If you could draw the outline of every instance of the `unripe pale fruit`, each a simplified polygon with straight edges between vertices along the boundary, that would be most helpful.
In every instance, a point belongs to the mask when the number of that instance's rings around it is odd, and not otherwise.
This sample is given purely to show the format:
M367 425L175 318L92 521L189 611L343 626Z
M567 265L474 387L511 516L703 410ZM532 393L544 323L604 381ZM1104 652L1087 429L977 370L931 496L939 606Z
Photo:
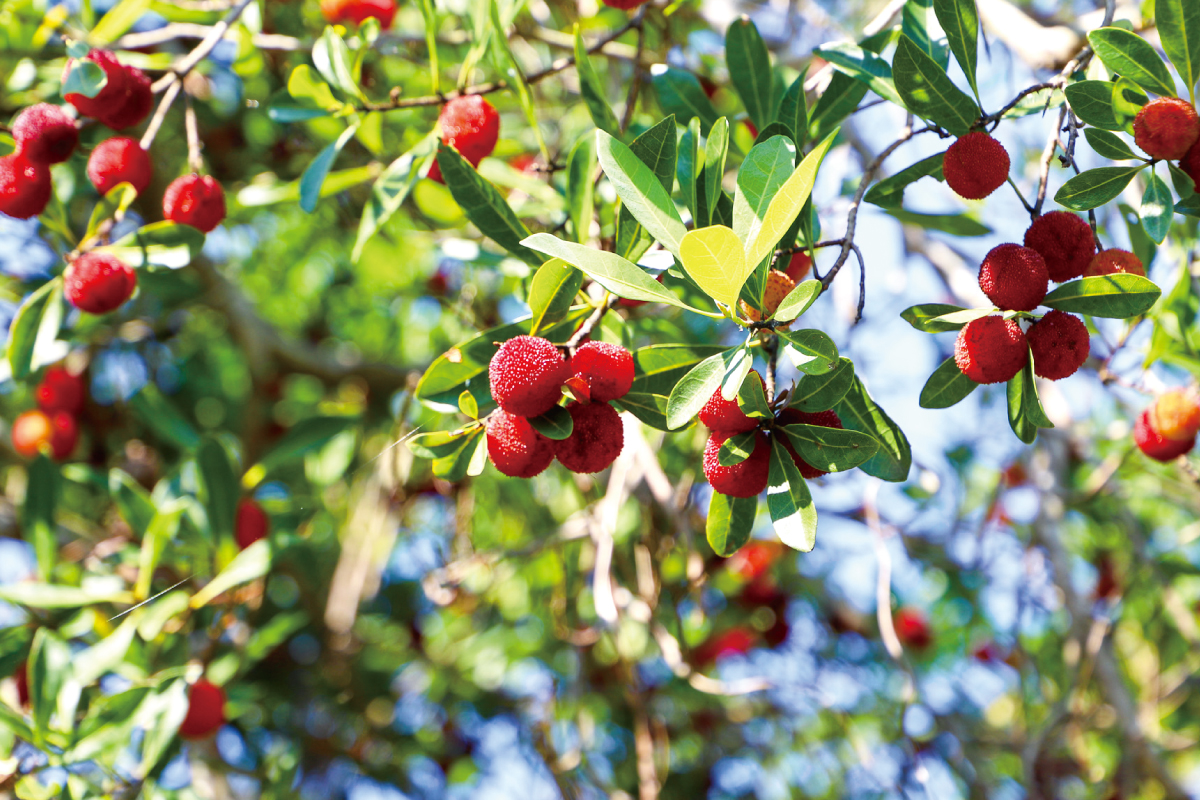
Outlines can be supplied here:
M955 361L960 370L969 378L977 383L986 384L1006 382L1022 370L1028 361L1029 351L1026 336L1015 320L1005 320L999 316L990 316L970 321L961 329L955 345Z
M1009 243L994 247L983 260L979 273L979 284L984 293L1000 310L1013 310L1030 311L1037 307L1046 295L1048 284L1048 274L1046 265L1041 255L1035 250L1015 244Z
M124 182L130 183L139 194L145 190L152 179L153 169L149 154L142 148L137 140L126 137L114 137L101 142L93 151L87 163L87 175L100 194L105 195L111 189Z
M270 529L270 521L268 516L254 499L246 497L242 499L237 506L235 520L235 538L240 549L245 549L254 543L268 536Z
M203 176L193 173L176 179L167 187L163 197L163 214L165 219L181 224L189 225L205 233L211 232L222 222L226 214L226 206L222 186L212 177L207 175Z
M189 703L187 713L178 731L182 738L192 740L205 738L216 732L225 722L225 708L226 696L223 689L202 678L189 688Z
M49 367L35 391L35 398L40 410L49 413L59 411L77 414L82 410L86 394L86 387L82 378L71 373L61 366Z
M493 152L498 141L500 121L498 111L480 95L471 95L452 99L445 104L438 118L442 141L454 147L468 162L477 167L482 160ZM427 176L438 182L444 182L438 164L434 161Z
M806 278L812 269L812 260L807 252L802 251L793 254L786 269L784 270L785 274L797 284Z
M137 284L137 274L126 264L110 254L90 252L81 256L70 265L64 275L64 293L69 302L79 309L94 314L105 314L117 309L132 296Z
M1200 137L1200 118L1192 104L1180 99L1164 97L1149 101L1136 115L1133 124L1135 143L1152 158L1167 160L1183 159Z
M1155 431L1167 439L1178 441L1192 441L1200 430L1200 399L1195 390L1174 389L1160 396L1150 409L1150 420Z
M943 159L943 172L946 182L954 192L964 199L976 200L985 198L1006 182L1010 166L1010 158L1004 147L994 138L984 132L971 132L959 138L948 148Z
M1139 449L1150 458L1163 462L1168 462L1190 451L1195 443L1195 438L1178 440L1167 438L1155 429L1152 420L1152 408L1147 408L1138 416L1134 430L1134 440Z
M499 409L489 417L486 430L488 457L499 472L510 477L531 478L545 470L554 459L554 442L538 432L526 419Z
M1088 358L1090 337L1085 324L1077 317L1059 310L1052 310L1030 327L1025 335L1032 354L1034 374L1050 380L1059 380L1074 374Z
M1134 254L1126 250L1115 248L1109 248L1098 253L1090 260L1088 267L1084 270L1083 277L1090 277L1121 273L1145 276L1145 268L1140 259Z
M841 429L843 425L838 415L832 409L813 413L803 412L794 408L785 408L778 414L777 421L779 425L802 424ZM828 474L827 471L816 468L804 461L793 447L791 441L782 431L778 431L778 437L784 447L788 451L804 479L813 479Z
M719 463L719 452L723 443L734 434L726 432L714 431L707 440L702 463L703 471L714 491L728 496L742 498L755 497L767 488L769 477L771 443L766 433L760 430L756 435L754 448L749 457L733 465L724 466Z
M698 414L699 420L713 431L728 434L735 434L750 430L758 426L759 420L751 418L744 414L738 404L736 396L730 400L725 400L722 395L719 387ZM762 377L757 371L751 371L752 375L765 387Z
M65 412L56 412L48 414L40 410L23 412L14 420L11 433L14 450L19 454L28 458L34 457L45 449L53 460L62 461L69 457L75 448L78 441L78 427L73 416Z
M1024 235L1024 245L1035 250L1043 257L1051 280L1057 282L1072 280L1081 276L1090 263L1096 251L1094 235L1088 221L1077 215L1062 211L1054 211L1043 215L1034 220Z
M905 647L921 650L929 647L933 642L933 633L925 616L920 610L909 608L901 608L895 613L893 620L896 636Z
M347 24L360 25L368 19L373 18L378 20L381 28L385 30L391 27L397 10L397 3L393 0L322 0L320 6L322 13L327 21L334 24Z
M610 466L622 452L624 441L623 425L618 412L606 403L589 403L573 402L566 407L573 420L573 430L570 436L554 443L555 455L563 466L576 473L596 473Z
M559 350L547 340L530 336L518 336L503 343L491 360L489 368L490 393L501 408L517 416L536 417L548 411L561 399L561 386L570 376L569 367Z
M45 103L40 103L23 110L13 124L12 133L18 151L30 161L45 164L60 163L67 160L78 144L79 134L73 119L61 107Z
M44 210L50 199L52 190L51 179L49 169L45 165L31 161L21 154L17 153L11 155L0 157L0 213L19 219L27 219L38 215Z
M631 353L623 347L614 344L591 341L579 347L571 358L569 364L574 377L581 379L587 387L590 400L594 402L607 402L624 396L630 390L634 377L634 361Z
M768 272L762 300L763 309L761 313L742 301L741 306L742 311L748 319L757 322L769 317L775 313L781 303L796 286L796 282L785 273L779 270L772 269ZM781 320L786 323L792 320Z

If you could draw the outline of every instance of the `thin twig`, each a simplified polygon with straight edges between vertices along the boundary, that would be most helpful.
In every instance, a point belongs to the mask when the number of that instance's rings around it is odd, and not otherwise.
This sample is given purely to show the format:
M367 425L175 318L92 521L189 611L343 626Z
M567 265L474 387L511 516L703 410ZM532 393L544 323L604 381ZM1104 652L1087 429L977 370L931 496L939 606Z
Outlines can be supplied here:
M140 141L140 146L144 151L149 149L162 125L169 110L182 88L182 82L176 82L171 84L161 99L158 107Z
M202 147L199 135L197 119L191 94L185 96L185 125L188 148L188 165L190 170L195 173L199 173L203 167L203 162L201 154Z

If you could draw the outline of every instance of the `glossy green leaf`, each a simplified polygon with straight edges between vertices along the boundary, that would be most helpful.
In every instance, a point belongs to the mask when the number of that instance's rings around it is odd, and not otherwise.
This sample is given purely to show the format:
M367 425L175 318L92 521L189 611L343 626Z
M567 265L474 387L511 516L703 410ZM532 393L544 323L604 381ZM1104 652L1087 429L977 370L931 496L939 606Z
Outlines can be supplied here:
M950 53L934 9L933 0L907 0L901 11L901 32L906 35L937 63L944 68L949 68Z
M22 532L26 541L32 546L40 579L49 582L58 560L58 549L55 512L60 490L60 477L58 467L45 455L39 455L28 467L28 486L22 512Z
M321 195L321 189L332 165L343 147L354 137L358 124L354 123L345 129L334 142L326 146L309 165L302 174L299 184L301 209L312 214Z
M709 357L695 366L680 379L670 393L666 413L667 426L671 430L675 430L689 423L720 387L726 375L727 364L731 362L734 351L726 351Z
M1154 11L1156 26L1163 49L1191 92L1200 79L1200 5L1192 0L1155 0Z
M497 70L504 75L508 88L516 94L518 101L541 152L548 160L550 155L542 133L533 96L524 74L510 47L507 30L511 21L511 16L506 20L501 18L500 3L489 3L490 17L493 32L492 43L488 51Z
M139 601L147 599L151 593L151 587L155 572L167 547L175 536L178 530L182 516L187 506L183 500L176 500L159 507L147 528L141 543L138 565L138 573L134 588L134 598ZM232 508L229 514L232 518Z
M447 187L470 221L484 234L529 265L536 267L543 263L544 259L521 243L529 236L528 228L522 223L504 197L490 182L483 178L469 162L453 148L443 142L438 142L437 161Z
M791 395L790 406L808 414L832 409L845 395L853 385L855 374L854 365L850 359L841 357L833 369L818 375L802 375Z
M476 429L463 438L461 447L452 454L434 461L433 466L434 475L450 482L458 482L471 475L479 475L486 460L486 438L482 429Z
M1152 240L1161 245L1167 237L1174 214L1174 203L1170 187L1152 170L1142 197L1139 213L1143 227Z
M404 440L406 446L417 456L431 460L444 457L457 451L463 445L462 438L474 429L469 427L455 431L434 431L410 436Z
M771 114L774 109L772 96L773 78L768 50L758 30L748 17L742 16L731 23L727 29L725 39L727 64L731 81L751 119L758 128L764 128L771 120Z
M22 380L27 377L35 367L35 352L42 341L52 341L57 335L62 318L61 299L62 277L47 282L26 297L18 309L9 329L7 356L13 379Z
M1159 287L1145 277L1129 274L1120 273L1111 275L1081 278L1061 285L1046 295L1043 305L1064 311L1110 318L1129 318L1146 313L1156 302L1161 293Z
M1058 191L1055 196L1055 202L1064 208L1076 211L1084 211L1099 207L1118 197L1139 171L1146 166L1142 165L1133 167L1100 167L1085 171L1069 179Z
M731 436L723 442L718 451L718 463L722 466L731 466L745 461L752 453L758 440L758 434L756 430L751 430Z
M593 178L597 164L594 146L594 139L590 136L584 136L572 149L567 162L567 182L566 191L568 212L575 240L582 244L588 241L595 211Z
M9 584L0 585L0 600L17 605L40 609L54 609L77 608L109 603L132 603L132 595L119 584L106 583L102 586L96 586L85 588L44 583L21 582Z
M720 117L709 131L705 146L704 171L705 214L696 221L695 227L705 227L712 222L714 212L722 195L722 183L728 150L729 136L728 120L724 117Z
M418 181L427 174L435 156L438 139L432 133L420 141L410 150L389 164L373 183L370 196L364 208L351 258L358 261L367 242L399 209Z
M96 251L111 253L133 268L151 268L180 269L189 265L202 253L206 235L194 227L169 221L160 221L143 226L110 245L96 248Z
M118 511L135 536L139 538L143 537L157 510L148 492L128 473L119 469L112 469L109 473L109 490Z
M864 196L864 201L887 208L899 208L902 204L905 190L909 185L926 176L932 176L940 181L944 180L942 172L944 157L944 153L938 153L922 160L873 185Z
M916 114L943 127L956 136L965 135L980 115L979 107L973 99L956 87L943 69L908 38L902 35L898 40L896 53L893 62L893 77L897 90L903 99L905 107Z
M1069 84L1065 89L1066 97L1076 115L1088 125L1108 131L1120 131L1124 124L1118 118L1113 107L1113 93L1115 86L1113 82L1096 80L1085 80Z
M366 99L360 87L354 58L345 42L332 26L327 25L321 36L313 46L312 57L314 65L327 82L347 97L362 100Z
M574 29L574 51L576 68L580 84L580 91L594 125L598 128L615 137L620 137L620 126L612 107L604 97L603 86L591 62L578 23Z
M778 334L785 342L784 353L802 373L815 375L823 374L832 370L839 360L838 350L832 339L822 331L811 329L805 329L797 331L779 330Z
M737 395L738 406L747 417L762 419L772 419L774 415L769 405L769 400L766 395L763 382L757 378L750 378L748 374L742 379Z
M805 74L801 74L792 83L784 94L775 121L786 125L792 133L792 139L798 148L803 146L806 140L808 131L808 114L804 89Z
M680 141L677 168L677 177L685 205L695 222L699 216L699 206L698 195L704 191L703 187L698 185L703 167L703 157L700 145L700 127L698 118L693 117L689 122ZM703 225L693 225L698 228Z
M742 241L733 230L723 226L711 226L688 232L683 238L678 254L686 272L707 295L719 303L729 307L735 307L743 285L755 266L746 262Z
M926 382L920 394L919 403L922 408L938 409L951 407L967 397L979 385L962 373L953 356L943 361Z
M1047 418L1038 397L1031 360L1017 375L1008 382L1007 391L1008 415L1011 428L1021 441L1029 445L1035 440L1038 428L1054 428L1052 422Z
M858 431L806 424L789 424L776 429L782 430L803 460L811 466L826 472L840 472L855 468L875 455L879 448L879 441L872 436Z
M881 446L875 456L860 465L860 470L886 481L899 482L906 480L911 467L912 459L911 448L905 434L875 402L871 397L861 379L856 377L853 385L835 409L845 428L866 433L876 438Z
M955 236L966 237L986 236L992 232L992 228L966 214L927 214L912 212L897 208L889 208L886 213L904 224L917 226L925 229L942 231Z
M817 171L838 132L834 131L808 153L771 200L761 224L753 238L746 243L746 262L752 269L773 254L778 244L792 226L808 199L815 183Z
M675 118L667 117L637 136L628 149L655 174L665 193L669 196L674 186L677 162L677 138ZM654 238L640 223L627 205L622 203L618 212L616 243L613 249L617 254L635 262L653 245Z
M48 730L50 720L56 709L59 693L69 674L72 654L69 644L49 627L40 627L34 635L27 666L27 678L35 743L42 742ZM63 724L69 724L68 720L59 720Z
M933 0L934 11L941 26L946 34L949 46L961 68L964 72L975 96L979 96L976 76L979 26L978 14L974 0Z
M752 241L758 234L771 202L796 168L796 147L790 140L782 136L776 136L761 144L756 144L749 152L739 168L734 199L734 220L733 231L742 242ZM758 262L754 262L749 266L756 267Z
M960 329L965 323L951 323L939 318L965 310L960 307L948 304L931 303L912 306L901 313L901 317L916 329L923 332L932 333Z
M709 506L706 524L706 537L715 554L722 557L728 557L734 554L749 541L757 511L758 497L744 498L734 498L713 491Z
M262 577L269 572L272 561L272 550L268 540L263 539L253 543L242 551L201 590L192 596L190 605L193 609L203 607L224 592Z
M224 447L213 438L206 438L201 443L196 456L203 492L202 497L210 528L216 537L233 537L235 510L241 493L235 469Z
M64 97L69 94L80 94L88 98L95 98L107 84L107 76L101 67L91 60L80 60L73 62L62 84L61 93Z
M566 316L576 295L582 286L584 274L560 258L552 258L541 266L535 273L530 286L528 301L532 314L530 333L535 336L540 328L558 321Z
M1089 127L1084 129L1084 134L1089 144L1096 153L1105 158L1112 160L1133 160L1139 158L1126 142L1114 133L1097 127Z
M827 87L815 103L809 115L809 138L817 141L833 132L847 116L856 110L868 91L867 85L843 73L835 71Z
M666 249L674 255L678 255L680 243L686 233L686 229L668 192L657 179L653 170L621 142L603 131L598 130L596 136L598 158L605 173L624 205L639 223Z
M1088 39L1094 51L1108 69L1132 81L1147 91L1172 98L1176 92L1175 84L1164 62L1149 42L1131 31L1117 27L1105 27L1088 32Z
M865 84L878 95L888 101L900 105L904 105L893 81L892 66L877 54L850 43L834 43L819 46L814 52L824 58L839 71Z
M573 430L573 419L570 413L565 407L556 405L543 415L527 419L533 428L544 436L552 440L563 440L569 437Z
M660 106L665 114L681 119L700 118L702 133L706 133L718 119L718 114L700 84L696 76L689 71L656 63L651 69L652 83Z
M768 508L776 534L783 543L802 552L810 552L815 545L817 521L817 513L808 488L791 456L779 441L775 440L772 444L767 495Z
M804 314L822 292L822 285L820 281L810 279L801 282L781 301L772 318L782 321L792 321Z

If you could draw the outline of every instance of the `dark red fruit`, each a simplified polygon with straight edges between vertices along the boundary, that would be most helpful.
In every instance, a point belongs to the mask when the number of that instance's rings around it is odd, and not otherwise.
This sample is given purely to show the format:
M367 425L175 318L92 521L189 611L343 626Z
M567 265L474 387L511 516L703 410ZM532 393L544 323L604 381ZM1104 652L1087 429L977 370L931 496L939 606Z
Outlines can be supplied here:
M1134 254L1126 250L1115 248L1110 248L1097 253L1092 259L1082 275L1086 277L1099 276L1121 273L1145 276L1145 268L1140 259Z
M572 402L567 407L573 422L573 432L566 439L555 442L555 455L566 468L577 473L596 473L610 466L622 452L624 441L623 425L618 412L606 403L590 403Z
M16 153L0 158L0 213L19 219L27 219L38 215L44 210L50 199L52 190L50 172L46 166L29 160L23 155Z
M843 425L838 415L832 410L810 413L793 408L785 408L778 414L777 421L778 425L804 424L832 428L842 429ZM779 438L784 447L788 451L804 479L812 479L829 474L825 471L812 466L802 459L794 448L787 435L779 431Z
M33 458L45 449L55 461L62 461L68 458L74 450L78 440L78 427L74 417L67 412L56 412L48 414L40 410L33 410L22 413L14 420L11 433L14 450L19 454L27 458Z
M79 134L73 119L59 106L44 103L40 103L23 110L13 124L12 132L18 151L30 161L43 164L60 163L67 160L78 144Z
M517 416L536 417L548 411L561 399L561 386L570 376L569 367L559 350L547 340L525 335L512 338L501 345L489 364L490 393L501 408Z
M137 140L126 137L113 137L102 142L94 149L88 161L86 172L89 178L98 191L103 195L121 183L129 182L139 194L145 190L152 179L153 169L149 154L143 150Z
M502 474L512 477L531 478L545 470L554 459L554 442L541 434L524 418L499 409L489 417L486 430L488 455L493 464Z
M997 246L988 253L981 264L978 278L980 287L991 301L1001 310L1031 311L1038 306L1046 295L1048 284L1048 274L1046 265L1041 255L1029 247L1009 243Z
M924 614L920 610L909 608L901 608L895 614L893 619L896 636L904 646L919 650L927 648L934 642L932 631Z
M1090 338L1085 324L1077 317L1059 310L1052 310L1040 320L1034 323L1025 334L1032 354L1035 375L1051 380L1059 380L1074 374L1088 358Z
M226 207L223 189L215 179L207 175L203 176L193 173L176 179L167 187L163 197L163 214L165 219L196 228L205 233L211 232L222 222L226 214Z
M452 99L446 103L438 117L442 141L452 146L468 161L475 166L494 151L499 135L499 115L495 108L481 96L471 95ZM435 160L427 176L437 182L443 182L439 166Z
M1179 168L1191 178L1195 186L1197 191L1200 191L1200 139L1198 139L1178 163Z
M137 285L137 275L129 266L112 255L90 251L81 256L70 265L64 275L64 293L69 302L79 309L94 314L104 314L115 310L131 297Z
M81 377L74 375L62 367L55 366L49 368L35 391L36 401L40 409L48 413L59 411L77 414L82 410L86 393L85 383Z
M19 706L23 708L28 707L30 699L28 680L27 662L22 662L14 675L14 679L16 686Z
M1043 215L1034 220L1024 235L1024 245L1035 250L1043 257L1051 281L1062 282L1080 277L1087 268L1095 253L1095 241L1091 227L1085 219L1069 212L1055 211Z
M185 717L179 728L179 735L185 739L203 739L216 732L225 722L225 709L226 695L222 688L213 684L202 677L189 689L189 706Z
M270 528L270 521L268 516L253 498L243 498L239 503L236 510L235 527L235 538L240 549L245 549L254 543L268 536Z
M722 397L719 387L698 414L699 420L713 431L729 434L734 434L744 432L754 428L759 424L759 420L749 417L743 413L736 399L727 400ZM765 385L761 376L755 370L750 373L757 378L765 391Z
M985 198L1006 182L1010 166L1010 158L1004 147L987 133L971 132L955 141L943 156L943 174L949 187L962 198L976 200Z
M749 457L736 464L724 466L719 463L719 451L723 443L734 434L728 432L714 431L707 440L702 463L703 471L714 491L728 496L744 498L755 497L767 488L769 477L771 443L765 432L759 431L756 435L754 448Z
M960 332L955 345L955 361L960 370L969 378L977 383L988 384L1008 381L1024 368L1028 360L1029 350L1025 334L1015 320L1005 320L999 316L988 316L969 322Z
M753 631L739 626L727 630L719 634L715 634L698 646L692 652L692 663L698 666L704 666L726 656L747 653L755 644L758 637Z
M634 362L631 353L623 347L614 344L592 341L580 346L571 358L569 364L574 376L583 380L588 388L590 400L594 402L607 402L624 396L630 390L634 377Z
M1152 408L1147 408L1138 416L1134 431L1134 440L1139 449L1150 458L1163 462L1168 462L1189 452L1195 444L1195 437L1188 439L1171 439L1164 436L1154 428L1151 419Z
M1184 158L1190 149L1200 138L1200 116L1191 104L1181 99L1164 97L1150 101L1140 109L1133 122L1135 143L1153 159L1176 160Z

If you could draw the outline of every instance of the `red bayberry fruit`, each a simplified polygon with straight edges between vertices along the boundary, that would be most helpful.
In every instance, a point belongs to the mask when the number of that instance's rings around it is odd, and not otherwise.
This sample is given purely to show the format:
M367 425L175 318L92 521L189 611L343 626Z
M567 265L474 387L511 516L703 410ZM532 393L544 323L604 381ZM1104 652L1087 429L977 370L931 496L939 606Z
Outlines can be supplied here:
M1192 441L1200 430L1200 401L1195 390L1173 389L1161 395L1150 409L1150 420L1155 431L1168 439L1179 441Z
M1090 338L1085 324L1077 317L1059 310L1052 310L1031 326L1025 335L1033 357L1033 369L1036 375L1051 380L1058 380L1068 377L1076 372L1088 358Z
M35 391L36 401L40 409L46 412L64 411L76 415L82 410L86 392L85 385L81 377L74 375L62 367L56 366L49 368Z
M1139 449L1150 458L1163 462L1168 462L1190 451L1195 443L1195 438L1178 440L1165 437L1154 428L1151 416L1152 408L1147 408L1138 416L1134 430L1134 440Z
M979 273L979 286L999 309L1029 311L1037 307L1045 296L1048 285L1048 274L1046 264L1040 254L1029 247L1008 243L993 248L982 261Z
M972 654L975 659L983 663L989 663L1001 660L1001 654L998 647L993 642L987 642L975 648Z
M1133 124L1135 143L1153 159L1175 160L1184 158L1190 149L1200 138L1200 117L1192 105L1181 99L1164 97L1150 101L1136 115Z
M121 183L129 182L139 194L144 191L151 181L153 169L149 154L143 150L137 140L126 137L113 137L102 142L95 148L89 158L86 171L89 178L98 191L103 195Z
M812 260L807 252L801 251L793 254L784 272L793 282L797 284L803 280L810 273L812 266Z
M19 706L23 708L29 706L30 697L28 683L27 662L22 662L13 677L16 685Z
M573 422L572 434L565 439L555 442L554 446L556 458L568 469L577 473L592 473L601 471L613 463L622 451L624 443L623 425L619 413L606 403L590 403L572 402L567 407Z
M253 498L243 498L239 503L236 510L235 525L235 538L240 549L245 549L254 543L268 536L270 528L270 520L268 516Z
M334 24L349 24L360 25L368 19L373 18L378 20L382 29L391 28L397 9L396 0L322 0L320 8L327 21Z
M150 80L142 71L128 65L121 65L124 76L123 97L120 103L97 117L98 121L111 129L119 131L139 124L148 116L153 106L153 95Z
M638 7L649 0L601 0L606 6L622 10L631 10Z
M167 187L163 197L163 210L164 218L180 224L189 225L205 233L212 232L226 216L226 206L223 190L219 183L210 176L193 173L176 179Z
M988 384L1008 381L1024 368L1028 360L1029 351L1026 336L1015 320L1005 320L999 316L988 316L968 322L960 332L955 345L955 361L960 370L969 378L977 383Z
M54 460L61 461L69 457L78 442L78 427L73 416L65 412L56 412L49 414L39 410L33 410L22 413L14 420L12 428L12 438L14 450L23 457L34 457L45 448Z
M554 459L554 442L541 434L524 418L499 409L489 417L486 429L488 455L494 466L504 475L521 478L532 478L546 469Z
M590 398L594 402L605 402L618 399L626 394L631 388L634 377L634 362L631 353L623 347L609 343L590 341L578 348L570 360L569 364L574 376L580 378L587 384Z
M759 420L749 417L743 413L735 397L729 401L723 398L719 387L698 414L699 420L713 431L729 434L734 434L744 432L754 428L759 424ZM751 374L757 378L765 390L765 384L760 374L753 370Z
M64 293L69 302L79 309L94 314L104 314L115 310L131 297L137 285L137 275L129 266L110 254L90 252L81 256L73 262L64 275Z
M768 272L762 300L763 309L762 313L741 301L742 312L751 320L757 322L774 314L783 300L796 287L796 282L785 273L779 270L772 269ZM789 322L792 320L783 320Z
M110 51L94 50L85 58L99 65L107 78L106 84L95 97L89 98L79 93L68 93L63 97L83 115L95 118L108 127L119 130L138 124L149 114L153 104L153 98L150 81L142 71L130 66L121 64ZM64 79L74 62L69 59Z
M754 448L749 457L733 465L724 466L719 463L719 451L722 444L734 434L728 432L714 431L707 440L702 463L703 471L714 491L733 497L755 497L767 488L769 480L770 454L771 443L765 432L760 431L756 434Z
M783 548L779 543L770 541L751 541L727 560L725 565L727 569L743 578L753 582L766 575L771 566L783 553Z
M1179 168L1191 178L1198 191L1200 191L1200 139L1198 139L1178 163Z
M1055 211L1038 217L1030 226L1024 236L1024 246L1036 250L1043 258L1051 280L1058 283L1080 277L1095 255L1095 240L1090 226L1085 219L1069 212Z
M839 417L832 409L814 413L803 412L794 408L786 408L781 411L777 417L777 423L781 425L804 424L832 428L842 429L843 425ZM800 457L785 433L779 431L779 438L784 447L788 451L804 479L813 479L828 474L827 471L819 469L809 464Z
M895 614L893 618L896 635L900 642L907 647L920 650L929 647L933 642L933 635L925 615L921 611L911 608L901 608Z
M521 335L504 342L489 363L489 375L491 394L501 408L517 416L534 417L549 411L560 399L562 385L570 375L569 367L559 350L547 340L536 337Z
M700 667L713 662L719 658L737 654L746 654L755 644L758 638L753 631L739 626L714 635L709 638L692 651L692 662Z
M28 160L25 156L19 153L0 157L0 213L19 219L27 219L38 215L44 210L50 199L52 188L49 169L45 165Z
M1083 273L1084 277L1100 276L1121 273L1145 276L1145 268L1141 261L1135 254L1122 249L1110 248L1097 253L1091 260Z
M225 708L226 696L224 690L203 677L189 688L189 706L185 717L179 728L179 735L186 739L202 739L216 732L225 722Z
M498 140L500 120L496 109L478 94L451 99L443 108L439 116L442 141L454 148L475 167L495 149ZM439 166L435 160L431 167L427 177L439 182L443 182Z
M980 132L972 132L959 138L948 148L943 158L943 172L946 182L954 192L964 199L978 200L987 197L1007 180L1011 160L1004 147L990 135Z
M18 151L30 161L45 164L59 163L67 160L78 144L79 134L73 119L61 107L44 102L24 109L14 122L12 132Z

